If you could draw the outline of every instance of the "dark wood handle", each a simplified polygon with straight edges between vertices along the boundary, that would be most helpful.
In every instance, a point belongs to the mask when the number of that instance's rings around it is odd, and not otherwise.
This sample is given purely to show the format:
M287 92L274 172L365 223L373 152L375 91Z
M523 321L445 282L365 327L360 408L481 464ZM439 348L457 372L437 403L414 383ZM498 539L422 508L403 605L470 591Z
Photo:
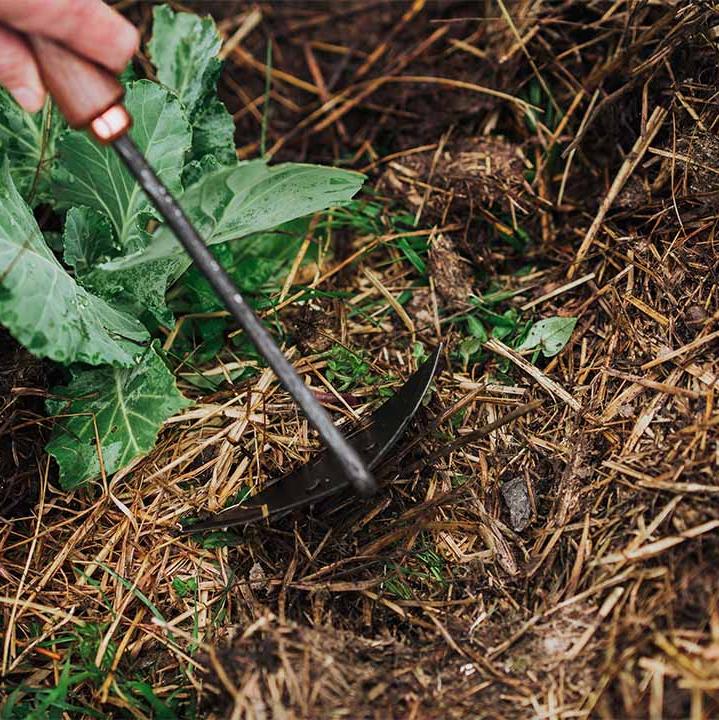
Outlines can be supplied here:
M44 84L71 127L78 129L87 127L97 118L123 98L124 89L115 76L105 69L63 47L52 40L39 36L30 36L29 40L37 60Z

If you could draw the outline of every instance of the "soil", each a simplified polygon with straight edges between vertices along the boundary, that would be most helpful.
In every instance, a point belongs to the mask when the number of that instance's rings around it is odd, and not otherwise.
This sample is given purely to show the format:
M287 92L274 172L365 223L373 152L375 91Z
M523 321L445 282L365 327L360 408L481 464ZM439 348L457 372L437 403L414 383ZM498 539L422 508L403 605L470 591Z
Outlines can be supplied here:
M423 605L429 595L416 587L413 602L384 605L365 595L358 605L311 583L290 613L300 625L275 621L231 645L229 667L246 669L235 680L256 703L266 703L271 687L300 716L329 715L343 708L355 717L569 717L588 713L606 717L642 717L663 702L665 717L719 713L718 697L708 690L701 702L681 687L692 685L664 645L657 652L656 633L680 638L699 631L705 612L687 613L687 606L715 608L717 571L707 564L717 548L713 533L695 545L641 564L595 565L604 544L630 530L629 509L661 523L629 548L712 522L717 513L686 497L661 520L660 508L677 501L682 483L658 492L649 477L709 479L710 456L673 443L708 408L686 396L654 394L632 376L664 346L677 347L708 335L717 316L716 270L710 206L716 189L715 151L714 113L705 106L717 76L706 34L713 17L698 7L638 4L602 21L603 7L568 3L547 8L523 1L506 4L521 38L536 32L525 50L494 6L457 2L429 2L409 21L410 3L318 4L304 10L281 3L264 6L263 32L248 41L248 52L260 59L268 36L276 43L275 67L307 80L307 46L317 42L350 49L340 59L317 52L320 73L334 90L377 79L377 89L323 130L321 120L297 130L316 103L288 84L280 91L303 110L276 102L269 123L278 158L346 161L367 170L376 189L412 210L427 226L460 225L432 239L428 265L442 314L465 309L467 298L529 264L546 271L528 300L562 288L566 267L654 106L669 108L671 116L653 145L666 155L647 155L621 193L604 234L594 245L583 271L596 274L583 290L562 293L558 313L579 314L584 345L549 365L584 401L585 417L552 412L556 442L567 455L540 458L525 428L488 448L490 486L446 501L424 516L489 524L480 535L493 552L498 575L471 560L453 566L449 592L436 616ZM545 117L586 95L566 124L531 133L526 116L480 93L417 82L396 85L381 79L398 73L452 78L531 100L538 84L550 86L553 97L540 100ZM500 497L503 462L511 462L525 448L533 497L533 524L521 539L506 529L512 518ZM394 498L385 522L374 518L372 535L388 533L395 541L371 550L412 549L422 524L396 524L413 506ZM295 636L295 650L276 641L273 667L254 662L245 645L285 632ZM457 469L450 465L428 482L412 483L411 495L431 497ZM497 246L497 229L519 224L534 243ZM253 97L261 95L261 77L240 64L232 77ZM644 458L655 458L647 478L638 480L633 470L607 470L604 463L613 456L645 472ZM692 359L715 382L713 342ZM577 365L611 367L620 373L590 383ZM352 644L369 641L381 648L368 669ZM703 122L675 100L682 87L700 104ZM249 144L257 129L247 114L237 132ZM682 384L683 370L660 366L658 377ZM352 572L355 593L377 570L369 568ZM456 563L461 533L442 553ZM665 686L661 697L645 689L649 677ZM696 645L694 659L716 647L708 639ZM609 427L599 431L590 414L601 411ZM620 289L613 278L629 269L631 279ZM707 430L704 453L716 445L716 433ZM283 560L268 556L269 566L282 575ZM358 557L367 546L360 535L352 540ZM352 524L341 512L331 532ZM488 620L480 622L482 602L489 602ZM526 171L544 161L539 179ZM305 526L306 540L324 532ZM336 563L348 553L340 539ZM367 73L361 73L372 57L381 57ZM299 674L297 696L289 669ZM494 520L472 507L481 502ZM451 606L450 597L470 604Z
M206 718L718 718L719 714L719 520L717 379L719 375L717 200L716 10L705 2L380 2L206 3L229 38L257 7L262 18L228 59L221 90L235 116L241 158L259 153L268 39L272 39L273 90L267 122L267 148L272 159L332 162L366 172L375 202L415 217L429 248L426 277L403 261L390 227L384 237L346 230L337 255L325 259L324 273L355 252L362 259L329 276L322 289L382 300L366 277L368 268L396 298L407 290L415 335L385 306L357 318L350 303L321 298L279 314L306 359L303 370L318 392L328 336L365 352L377 377L406 377L416 363L414 340L445 344L445 365L398 461L386 470L387 487L369 502L346 497L204 546L174 533L179 516L216 507L243 488L308 458L314 442L288 397L271 382L253 380L232 389L241 412L222 416L206 397L207 417L168 426L155 452L113 484L113 498L54 494L46 534L30 574L38 607L62 605L86 622L115 627L118 673L143 672L162 698L178 692ZM457 354L471 297L487 299L500 290L507 296L492 311L520 313L523 320L576 316L572 339L555 358L518 355L493 339L466 365ZM10 531L0 595L17 594L32 528L18 522ZM16 670L16 682L59 671L59 660L37 655ZM121 698L88 687L84 700L98 712L128 712ZM367 412L379 389L371 382L352 391L352 411ZM144 603L117 579L128 578L171 627L172 642ZM152 3L121 3L136 23L148 28ZM196 596L178 595L172 579L197 579ZM80 578L76 564L91 568L92 583Z
M4 330L0 329L0 345L4 348L0 357L0 518L8 519L30 509L37 496L38 482L38 463L42 463L43 453L42 448L43 434L38 424L42 422L42 398L46 382L45 363L36 359L15 342Z

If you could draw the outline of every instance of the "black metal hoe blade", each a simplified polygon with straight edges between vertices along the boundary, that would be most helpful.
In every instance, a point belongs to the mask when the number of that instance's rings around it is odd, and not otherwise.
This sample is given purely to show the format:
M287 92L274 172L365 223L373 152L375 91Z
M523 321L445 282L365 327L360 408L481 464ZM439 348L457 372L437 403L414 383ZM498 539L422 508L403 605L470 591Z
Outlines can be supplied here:
M196 532L246 524L315 503L348 487L350 483L342 473L337 471L336 462L330 455L324 455L317 461L304 465L292 473L268 483L263 491L245 501L240 505L199 521L183 523L183 532ZM422 402L436 372L441 351L440 345L418 370L402 385L398 391L372 414L369 426L349 438L349 442L362 458L370 469L376 468L400 438Z

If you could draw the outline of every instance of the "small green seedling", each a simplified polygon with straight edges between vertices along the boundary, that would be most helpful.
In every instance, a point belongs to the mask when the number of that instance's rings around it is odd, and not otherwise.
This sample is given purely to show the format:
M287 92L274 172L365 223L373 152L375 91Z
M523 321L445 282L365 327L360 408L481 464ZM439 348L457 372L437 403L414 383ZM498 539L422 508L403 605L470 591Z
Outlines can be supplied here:
M516 349L520 351L536 349L541 351L545 357L552 357L558 354L567 344L576 325L577 317L553 317L539 321L531 327L525 339Z

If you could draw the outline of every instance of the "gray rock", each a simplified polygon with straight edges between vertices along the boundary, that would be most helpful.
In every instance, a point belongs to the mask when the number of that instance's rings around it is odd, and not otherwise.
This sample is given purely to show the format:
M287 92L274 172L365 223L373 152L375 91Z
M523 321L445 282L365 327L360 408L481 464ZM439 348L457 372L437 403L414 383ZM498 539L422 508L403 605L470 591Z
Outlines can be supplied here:
M513 530L517 532L521 532L528 526L531 516L531 508L530 501L526 486L526 481L522 478L515 478L502 484L501 489L502 495L510 511L510 524Z

